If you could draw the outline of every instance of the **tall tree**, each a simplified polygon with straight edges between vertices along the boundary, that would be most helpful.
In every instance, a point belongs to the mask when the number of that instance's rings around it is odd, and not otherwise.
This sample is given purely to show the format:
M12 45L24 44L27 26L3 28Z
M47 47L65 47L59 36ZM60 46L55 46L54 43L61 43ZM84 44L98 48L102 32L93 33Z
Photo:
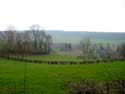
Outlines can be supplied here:
M46 48L46 53L50 53L51 50L52 38L50 35L46 35L46 44L45 42Z
M38 48L38 43L39 33L40 25L36 24L31 26L31 30L33 35L34 44L34 48L38 49L36 48Z
M90 57L90 51L91 47L90 49L91 45L91 42L89 38L86 39L82 41L81 42L83 55L83 58L86 59Z
M119 58L125 58L125 43L121 43L118 47L117 50L118 55L119 53Z
M7 45L5 46L6 48L9 52L13 52L13 51L15 48L16 35L16 31L13 26L12 26L8 27L9 28L5 31L4 32L4 45Z

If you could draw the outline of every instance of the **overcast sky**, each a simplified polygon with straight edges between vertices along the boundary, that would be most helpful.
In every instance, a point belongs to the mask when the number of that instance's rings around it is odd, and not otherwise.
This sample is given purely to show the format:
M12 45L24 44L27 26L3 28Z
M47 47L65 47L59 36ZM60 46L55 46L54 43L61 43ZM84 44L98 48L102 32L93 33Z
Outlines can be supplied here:
M62 30L66 30L73 31L71 30L89 31L95 31L114 32L125 32L125 0L0 0L0 30L6 29L8 25L14 25L18 30L23 29L29 29L29 27L33 24L37 24L41 25L43 29Z

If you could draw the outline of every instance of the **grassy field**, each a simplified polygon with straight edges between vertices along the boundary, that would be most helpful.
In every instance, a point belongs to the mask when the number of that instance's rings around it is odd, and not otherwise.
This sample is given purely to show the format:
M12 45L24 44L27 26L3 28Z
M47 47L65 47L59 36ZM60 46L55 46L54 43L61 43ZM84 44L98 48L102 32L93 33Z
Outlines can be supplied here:
M65 89L64 85L65 81L69 80L76 81L86 79L91 79L105 81L103 80L108 80L125 79L125 62L113 62L115 63L105 64L98 64L80 65L57 65L39 64L35 64L27 63L27 74L26 85L27 89L26 90L26 94L65 94ZM23 93L24 75L24 69L25 63L21 62L13 61L12 60L0 59L0 94L25 94ZM110 77L109 75L110 73ZM17 93L14 93L15 92Z
M36 55L24 57L30 60L34 60L47 61L81 61L83 60L76 57L76 56L62 55L57 55L59 54L55 55L57 54L53 55L54 54L50 55L38 55L34 56Z

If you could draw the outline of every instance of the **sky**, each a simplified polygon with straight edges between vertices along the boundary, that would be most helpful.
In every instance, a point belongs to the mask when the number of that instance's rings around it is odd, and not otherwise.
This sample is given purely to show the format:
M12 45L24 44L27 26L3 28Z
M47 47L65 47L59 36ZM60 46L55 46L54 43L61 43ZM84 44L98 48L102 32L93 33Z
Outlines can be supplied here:
M4 30L9 26L11 25L16 26L14 27L18 30L30 29L28 28L33 24L39 24L41 27L41 29L50 30L56 30L75 31L81 31L108 32L125 32L125 0L0 0L0 30Z

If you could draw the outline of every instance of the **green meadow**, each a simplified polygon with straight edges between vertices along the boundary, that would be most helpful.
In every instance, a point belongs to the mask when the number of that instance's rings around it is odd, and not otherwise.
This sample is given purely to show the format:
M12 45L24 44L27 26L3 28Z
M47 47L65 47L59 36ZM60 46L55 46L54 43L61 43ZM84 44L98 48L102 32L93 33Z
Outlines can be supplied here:
M106 64L98 64L74 65L56 65L40 64L28 63L11 60L4 59L0 58L0 94L24 94L24 83L25 63L26 65L26 94L65 94L66 91L65 84L66 81L77 81L86 79L93 80L101 81L110 80L116 80L125 79L125 62L117 62Z
M64 55L60 55L56 54L58 55L54 54L56 55L44 55L40 56L42 55L37 55L29 56L25 57L26 59L33 60L48 61L77 61L75 62L80 61L83 59L78 58L75 56Z

